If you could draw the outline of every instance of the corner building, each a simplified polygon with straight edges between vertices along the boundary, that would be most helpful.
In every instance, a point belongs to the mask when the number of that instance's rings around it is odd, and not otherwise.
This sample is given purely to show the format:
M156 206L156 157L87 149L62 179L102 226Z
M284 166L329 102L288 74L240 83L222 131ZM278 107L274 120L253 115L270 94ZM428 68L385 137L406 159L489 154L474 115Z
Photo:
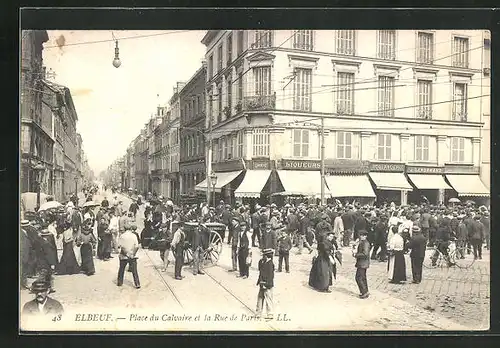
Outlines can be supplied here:
M265 203L289 197L319 197L321 184L320 168L322 121L324 130L326 197L347 200L407 203L428 200L432 203L444 202L453 197L483 201L490 195L480 177L481 158L490 154L482 154L483 114L489 114L482 105L483 80L482 57L484 32L479 30L440 30L436 31L394 30L261 30L239 31L212 30L207 32L202 41L207 47L207 113L206 126L212 139L212 169L218 178L214 191L227 201L238 199L254 199ZM196 187L201 191L207 182L200 182Z

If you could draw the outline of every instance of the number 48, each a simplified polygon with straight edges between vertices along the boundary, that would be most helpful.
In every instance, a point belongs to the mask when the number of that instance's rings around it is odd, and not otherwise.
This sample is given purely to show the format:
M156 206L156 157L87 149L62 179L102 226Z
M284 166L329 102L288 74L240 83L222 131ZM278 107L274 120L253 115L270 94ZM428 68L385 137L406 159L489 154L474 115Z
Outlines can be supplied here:
M56 315L58 316L53 317L52 321L57 322L55 321L60 321L62 317L62 315L60 314Z

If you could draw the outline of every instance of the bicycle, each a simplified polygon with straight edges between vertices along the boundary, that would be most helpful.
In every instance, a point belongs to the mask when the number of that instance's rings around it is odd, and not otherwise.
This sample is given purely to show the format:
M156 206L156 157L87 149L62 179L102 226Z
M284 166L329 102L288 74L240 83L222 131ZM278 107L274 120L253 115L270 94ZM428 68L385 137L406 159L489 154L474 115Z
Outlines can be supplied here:
M461 269L467 269L471 267L475 260L471 248L466 245L462 247L458 247L455 240L451 240L448 249L448 257L445 256L438 248L437 244L431 248L426 250L426 255L423 264L425 268L432 269L446 266L451 267L456 266ZM436 262L432 262L432 256L437 252L438 256Z

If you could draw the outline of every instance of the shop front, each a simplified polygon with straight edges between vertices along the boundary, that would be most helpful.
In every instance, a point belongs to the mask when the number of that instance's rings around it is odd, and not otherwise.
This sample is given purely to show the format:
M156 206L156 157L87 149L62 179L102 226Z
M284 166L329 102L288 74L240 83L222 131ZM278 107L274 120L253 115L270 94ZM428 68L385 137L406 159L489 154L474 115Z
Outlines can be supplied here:
M180 202L180 189L179 176L179 172L171 172L165 175L170 184L170 197L169 197L175 204L179 204Z
M222 200L227 204L233 205L235 201L235 195L234 193L241 183L243 179L245 168L245 164L241 158L236 160L230 160L212 164L212 168L214 176L214 182L211 186L211 191L215 196L216 202ZM196 191L206 192L209 184L206 178L195 186ZM209 177L208 180L212 180Z
M321 195L321 162L317 160L302 160L283 159L276 161L277 185L272 194L277 200L276 204L283 204L285 201L286 196L289 202L296 202L298 201L312 203L317 203ZM325 180L324 187L324 194L326 198L332 196Z
M412 192L413 188L407 180L404 173L405 171L405 163L381 163L371 162L369 176L375 187L375 192L377 199L377 204L381 204L394 202L395 204L404 205L408 204L408 192Z
M274 187L276 179L273 171L274 167L274 162L269 160L268 158L252 158L252 160L244 162L246 169L241 183L234 192L236 200L244 204L248 204L253 208L256 204L263 205L268 204L270 200L271 187Z
M464 202L470 200L474 201L477 205L489 205L490 201L490 191L481 180L479 174L479 167L474 166L445 164L444 172L447 182L453 189L446 198L446 202L451 198L457 198Z
M418 166L412 166L408 165L406 168L406 172L409 179L415 188L409 195L409 202L417 204L424 203L437 204L441 204L445 202L445 197L449 195L449 190L453 190L446 182L444 178L444 167Z
M355 201L361 204L371 204L375 201L376 196L368 177L370 166L369 161L355 160L325 160L325 169L326 175L325 179L330 192L331 200L338 200L343 204Z
M207 197L207 188L203 191L195 190L196 184L204 180L206 176L206 167L204 159L182 162L179 164L180 187L180 200L181 204L198 204L205 201L209 198L209 193Z

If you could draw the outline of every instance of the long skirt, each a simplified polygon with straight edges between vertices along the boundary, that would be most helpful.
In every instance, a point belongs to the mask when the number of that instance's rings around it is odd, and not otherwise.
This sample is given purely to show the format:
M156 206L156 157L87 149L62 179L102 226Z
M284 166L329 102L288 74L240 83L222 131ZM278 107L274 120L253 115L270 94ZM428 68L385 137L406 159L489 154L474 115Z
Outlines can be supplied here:
M77 262L73 247L73 241L68 243L64 243L63 247L63 251L61 259L56 267L57 274L61 275L76 274L80 272L80 268Z
M406 267L404 255L403 251L394 251L390 257L388 263L388 279L392 282L399 282L407 280L406 275Z
M88 275L93 275L95 272L95 270L93 258L93 254L92 245L90 244L82 244L80 248L81 257L82 261L81 267L81 271Z
M317 290L322 291L328 290L326 289L333 284L333 266L329 259L325 259L317 256L313 262L309 277L309 286Z

